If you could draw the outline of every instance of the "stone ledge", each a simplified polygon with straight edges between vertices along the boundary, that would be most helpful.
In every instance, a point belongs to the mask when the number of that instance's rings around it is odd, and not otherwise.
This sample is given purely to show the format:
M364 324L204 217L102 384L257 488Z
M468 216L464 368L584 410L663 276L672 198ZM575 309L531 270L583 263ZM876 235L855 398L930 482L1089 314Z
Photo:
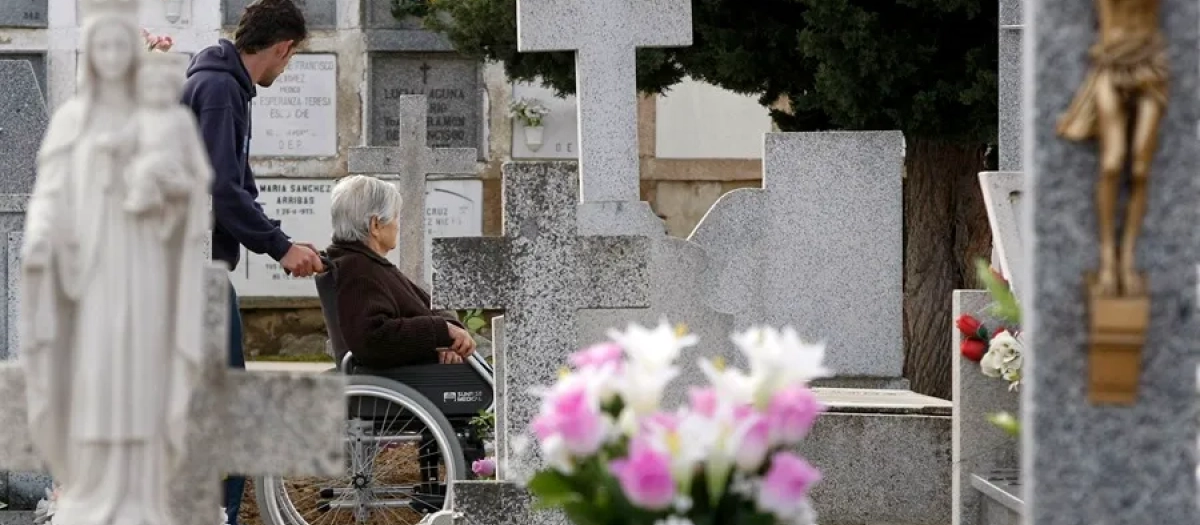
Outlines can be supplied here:
M1019 474L1015 471L998 471L984 476L976 474L971 476L971 486L984 495L986 499L1002 505L1019 516L1023 511L1023 503L1020 496L1019 483Z

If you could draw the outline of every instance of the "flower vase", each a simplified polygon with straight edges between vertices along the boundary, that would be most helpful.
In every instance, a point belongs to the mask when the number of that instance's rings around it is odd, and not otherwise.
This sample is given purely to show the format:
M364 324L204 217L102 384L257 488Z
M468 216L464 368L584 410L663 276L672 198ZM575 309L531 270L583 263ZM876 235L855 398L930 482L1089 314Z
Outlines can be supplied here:
M543 144L543 138L544 126L526 126L524 129L525 141L530 150L535 152L539 150Z

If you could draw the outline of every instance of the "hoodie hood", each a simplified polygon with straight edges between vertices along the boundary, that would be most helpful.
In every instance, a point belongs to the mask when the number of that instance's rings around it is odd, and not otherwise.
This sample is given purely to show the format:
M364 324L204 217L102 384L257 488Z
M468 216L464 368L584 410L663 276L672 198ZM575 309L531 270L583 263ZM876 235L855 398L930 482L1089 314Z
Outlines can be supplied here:
M232 42L222 38L218 45L207 47L196 54L191 61L187 73L188 78L200 71L213 71L224 72L234 77L249 99L256 95L256 87L243 63L239 53Z

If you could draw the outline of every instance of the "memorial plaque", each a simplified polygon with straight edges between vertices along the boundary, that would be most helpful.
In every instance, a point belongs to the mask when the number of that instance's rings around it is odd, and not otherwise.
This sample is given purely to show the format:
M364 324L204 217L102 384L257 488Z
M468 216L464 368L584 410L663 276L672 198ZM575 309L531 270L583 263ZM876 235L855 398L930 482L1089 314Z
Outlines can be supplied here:
M254 125L249 153L255 157L329 157L337 155L337 121L336 117L337 77L336 54L302 54L294 56L285 71L270 88L259 88L258 96L253 101L252 116Z
M578 159L578 131L576 98L572 96L564 98L556 96L554 91L535 83L514 83L513 88L513 100L529 99L539 101L551 112L544 118L542 144L538 151L533 151L527 143L523 124L513 119L512 159Z
M303 13L308 29L333 29L337 27L337 0L293 0ZM245 8L250 4L253 0L222 0L222 6L223 24L228 27L236 26ZM384 3L390 3L390 0L384 0Z
M433 262L431 252L431 239L436 238L461 237L482 237L482 181L478 179L444 179L440 180L427 180L426 185L425 210L426 237L425 252L425 282L432 282Z
M368 144L374 146L394 146L400 139L397 101L401 95L420 94L427 96L429 106L427 121L427 144L434 148L476 148L481 152L486 150L481 142L480 124L483 117L480 64L476 61L449 54L378 53L371 56L369 77L370 93L368 112Z
M258 180L259 201L268 217L282 221L282 230L296 242L309 242L322 249L331 244L332 226L330 217L331 192L336 181L325 179L295 178L263 178ZM482 184L478 179L430 180L426 187L426 226L430 237L478 236L482 234L481 222ZM310 278L294 278L286 275L281 266L267 255L255 254L243 248L241 260L237 269L231 273L231 278L241 297L316 297L316 289ZM399 250L393 250L388 257L394 263L399 263Z
M0 27L48 28L48 0L4 0L0 5Z
M30 62L35 74L39 88L44 98L47 96L46 71L46 61L44 53L28 52L0 52L0 60L25 60ZM0 13L4 8L0 6Z

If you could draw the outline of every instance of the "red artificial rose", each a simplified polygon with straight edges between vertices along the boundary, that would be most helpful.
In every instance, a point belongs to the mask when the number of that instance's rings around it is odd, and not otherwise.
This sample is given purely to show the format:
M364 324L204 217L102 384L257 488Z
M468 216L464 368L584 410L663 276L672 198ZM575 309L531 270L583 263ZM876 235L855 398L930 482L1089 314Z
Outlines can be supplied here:
M964 338L961 343L960 348L961 354L966 358L974 362L980 362L987 351L987 344L981 340L973 338Z
M963 314L958 317L955 322L956 327L966 336L971 337L976 337L982 324L979 320L968 314Z

